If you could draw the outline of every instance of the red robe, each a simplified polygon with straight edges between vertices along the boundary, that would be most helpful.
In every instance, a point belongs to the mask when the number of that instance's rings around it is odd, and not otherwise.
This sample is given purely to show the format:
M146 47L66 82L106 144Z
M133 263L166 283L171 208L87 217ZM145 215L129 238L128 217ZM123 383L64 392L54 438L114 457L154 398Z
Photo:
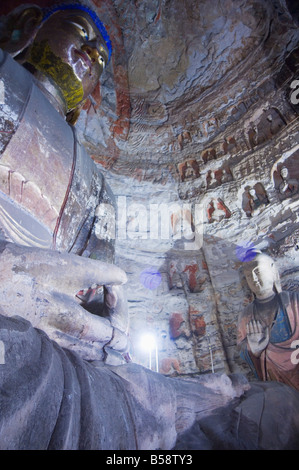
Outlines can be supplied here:
M279 295L284 307L284 315L289 324L290 330L287 339L285 331L281 331L281 341L279 341L279 330L276 325L276 338L275 343L271 338L271 331L274 327L270 330L270 342L259 358L255 357L251 351L247 339L246 325L254 318L261 321L263 324L263 318L259 316L258 310L254 317L254 302L247 306L239 318L237 343L241 351L241 355L251 367L257 377L261 380L266 381L273 380L287 384L299 390L299 362L296 358L299 358L299 351L296 355L296 346L299 345L299 293L295 292L282 291Z

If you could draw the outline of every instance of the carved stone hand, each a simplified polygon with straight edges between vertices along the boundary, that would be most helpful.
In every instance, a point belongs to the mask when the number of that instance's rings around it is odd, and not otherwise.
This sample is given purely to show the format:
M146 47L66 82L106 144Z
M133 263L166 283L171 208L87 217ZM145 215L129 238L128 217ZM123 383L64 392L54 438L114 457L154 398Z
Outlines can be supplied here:
M89 360L102 359L105 345L122 352L127 346L127 326L128 316L126 300L123 289L127 279L126 274L123 270L114 265L68 253L27 247L4 242L0 246L0 262L1 266L0 283L1 313L7 316L19 315L30 321L32 325L46 332L49 337L64 347L79 352L82 357ZM106 318L90 313L83 308L76 299L76 293L82 288L94 285L104 286L107 292L105 297Z
M247 334L247 338L250 349L254 356L259 357L264 349L266 348L269 342L269 328L262 325L260 321L256 320L252 320L246 325Z

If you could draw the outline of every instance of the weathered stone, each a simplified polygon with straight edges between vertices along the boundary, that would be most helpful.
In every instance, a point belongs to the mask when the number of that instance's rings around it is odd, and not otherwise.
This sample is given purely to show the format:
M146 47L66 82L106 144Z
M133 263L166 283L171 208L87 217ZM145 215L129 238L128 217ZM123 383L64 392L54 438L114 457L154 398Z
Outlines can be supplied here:
M18 316L10 318L0 315L0 340L2 357L0 363L0 404L1 408L0 427L0 449L5 450L149 450L194 449L298 449L299 430L298 417L299 393L295 390L278 383L250 384L242 375L208 374L192 379L169 378L134 364L115 366L85 361L75 353L65 350L49 339L45 333L32 327L29 322ZM281 432L272 434L277 425Z

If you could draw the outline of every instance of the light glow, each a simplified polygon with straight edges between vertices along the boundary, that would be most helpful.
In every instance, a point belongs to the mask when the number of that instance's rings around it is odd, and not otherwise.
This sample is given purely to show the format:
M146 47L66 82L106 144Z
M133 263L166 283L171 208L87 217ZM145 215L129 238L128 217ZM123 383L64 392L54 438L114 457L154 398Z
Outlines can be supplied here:
M155 354L155 371L157 372L159 371L158 358L158 348L156 338L154 334L150 333L146 333L141 336L140 341L140 345L141 349L142 349L148 353L148 357L149 365L148 364L149 369L152 369L152 353L154 350Z

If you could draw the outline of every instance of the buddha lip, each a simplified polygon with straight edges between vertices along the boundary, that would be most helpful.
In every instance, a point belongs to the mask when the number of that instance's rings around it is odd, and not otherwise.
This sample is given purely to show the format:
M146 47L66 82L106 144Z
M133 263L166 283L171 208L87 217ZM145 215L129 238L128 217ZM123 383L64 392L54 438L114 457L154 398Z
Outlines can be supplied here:
M80 56L83 60L85 64L89 67L89 68L91 72L92 64L92 63L90 59L88 54L81 50L75 49L74 52Z

